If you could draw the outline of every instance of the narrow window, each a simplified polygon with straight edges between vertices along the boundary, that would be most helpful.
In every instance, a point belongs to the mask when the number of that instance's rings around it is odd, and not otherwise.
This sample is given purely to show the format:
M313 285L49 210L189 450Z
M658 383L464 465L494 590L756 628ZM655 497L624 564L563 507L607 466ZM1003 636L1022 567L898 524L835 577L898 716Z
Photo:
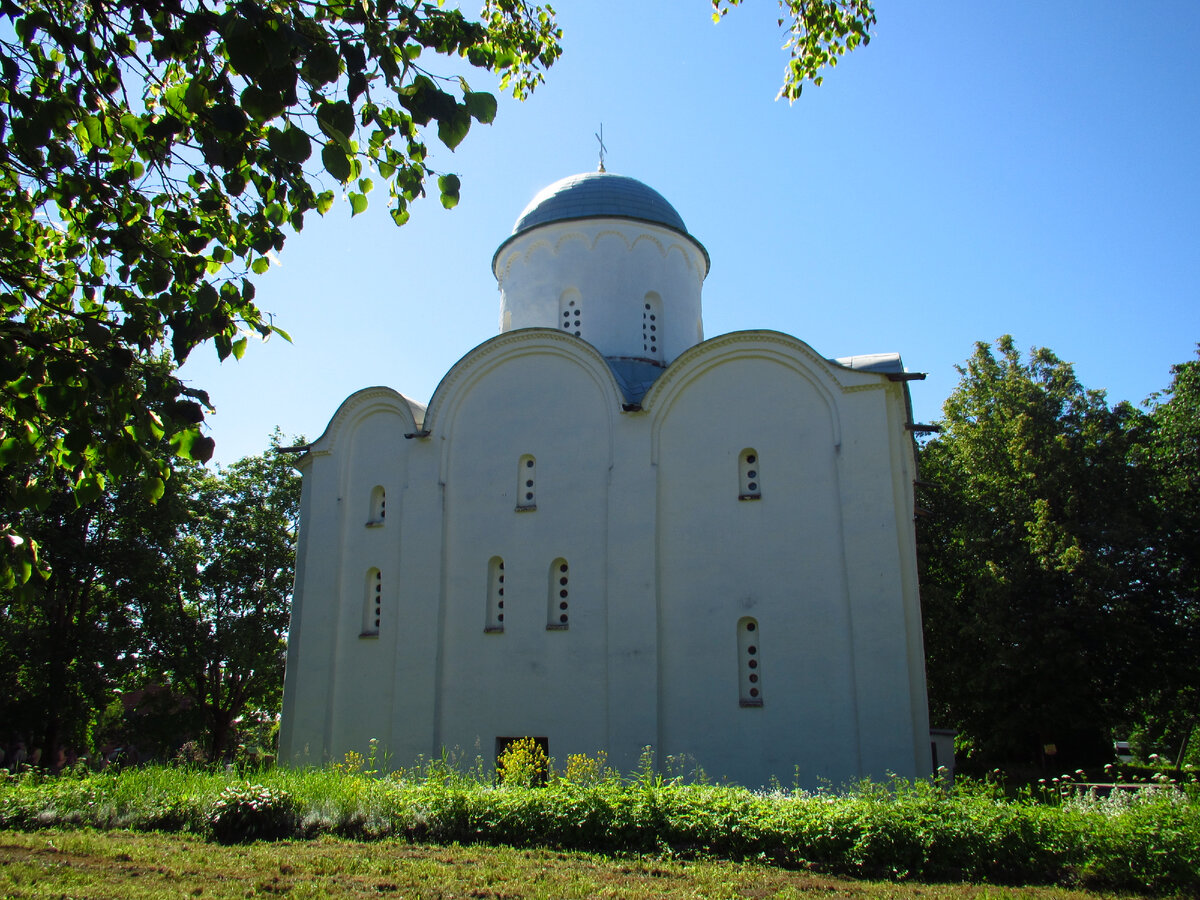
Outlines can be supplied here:
M661 337L663 320L662 309L662 301L660 295L656 292L651 291L644 296L642 328L643 349L646 356L653 361L661 362L663 358Z
M518 463L517 498L516 511L527 511L536 509L535 481L536 471L536 464L534 456L526 454L521 456Z
M741 453L739 457L740 500L755 500L761 498L761 484L759 458L757 451L752 448L746 448Z
M763 706L761 683L760 658L760 633L757 621L753 618L747 617L739 620L737 626L737 641L738 649L740 705L744 707Z
M561 330L581 337L582 325L582 299L579 291L574 288L567 288L560 297L559 306L560 315L559 322Z
M488 563L487 616L485 632L504 632L505 606L505 567L502 558L497 556L491 558Z
M548 589L547 630L567 630L569 623L569 567L567 561L563 558L556 558L549 568Z
M381 526L384 522L386 511L386 500L385 491L382 486L376 486L371 490L369 516L367 523L368 526Z
M379 636L381 616L382 594L382 574L377 568L372 568L367 571L365 586L365 594L363 602L361 637Z

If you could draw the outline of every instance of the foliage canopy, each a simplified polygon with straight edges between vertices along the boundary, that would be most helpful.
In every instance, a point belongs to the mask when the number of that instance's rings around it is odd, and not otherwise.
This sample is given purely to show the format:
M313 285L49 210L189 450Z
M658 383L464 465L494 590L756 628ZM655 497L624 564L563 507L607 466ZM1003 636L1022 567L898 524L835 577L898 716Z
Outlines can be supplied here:
M833 68L844 54L870 42L870 30L877 21L872 0L778 0L781 13L777 23L788 31L784 47L790 54L779 96L793 102L798 99L806 81L820 87L824 79L821 71L827 66ZM718 21L734 6L741 5L742 0L712 0L714 22Z
M961 381L944 405L943 432L921 451L922 504L930 514L921 520L922 586L931 705L934 718L955 725L984 764L1040 763L1046 746L1060 755L1055 765L1071 767L1110 759L1113 730L1137 723L1148 698L1193 682L1196 598L1169 576L1184 560L1171 519L1194 506L1195 489L1168 490L1179 477L1172 466L1153 465L1151 454L1167 455L1163 442L1179 448L1161 427L1169 412L1164 406L1149 416L1125 402L1110 408L1102 392L1083 388L1070 365L1045 348L1033 348L1025 361L1012 338L1005 335L993 348L981 342L960 372Z
M209 339L221 358L242 356L250 337L287 336L255 305L252 281L310 212L326 213L342 188L354 214L365 208L375 175L386 185L392 218L400 225L433 172L426 161L429 130L453 150L475 122L490 122L497 111L494 95L473 91L464 78L439 79L422 66L422 52L461 57L473 66L499 74L501 86L526 97L560 53L553 11L521 0L487 0L477 22L434 3L367 2L126 0L105 4L0 0L0 396L0 584L27 580L37 564L36 550L13 524L16 514L48 504L46 485L16 477L22 466L44 456L69 477L79 502L94 500L113 478L136 474L150 500L161 498L170 471L162 441L180 458L206 460L214 443L200 431L210 400L167 371L145 377L138 364L169 347L176 365ZM437 184L444 206L456 204L460 187L457 175L441 174Z
M63 473L45 462L37 477L58 486L44 510L25 519L30 536L42 543L51 572L17 589L0 587L0 674L8 688L0 698L0 749L22 739L51 766L59 749L87 754L104 746L136 746L152 755L173 754L186 739L203 746L203 757L219 760L232 750L238 728L250 732L259 720L271 720L280 700L301 484L288 457L273 449L212 472L196 464L179 464L160 500L151 504L134 478L119 479L97 498L78 505Z

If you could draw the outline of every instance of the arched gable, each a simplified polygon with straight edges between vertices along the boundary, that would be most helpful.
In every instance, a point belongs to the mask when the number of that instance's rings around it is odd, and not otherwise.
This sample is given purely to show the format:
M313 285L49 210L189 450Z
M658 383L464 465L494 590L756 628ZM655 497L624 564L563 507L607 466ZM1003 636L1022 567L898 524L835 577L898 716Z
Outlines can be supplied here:
M419 431L425 415L424 407L393 389L385 386L374 386L362 389L352 394L341 404L320 436L308 446L308 452L313 455L323 455L333 452L353 431L355 426L368 417L381 412L391 412L400 417L407 434Z
M661 427L672 407L685 389L715 367L740 359L757 359L774 362L793 372L809 384L820 399L826 412L834 446L840 448L842 429L838 398L846 392L881 387L886 383L881 376L836 365L822 357L804 342L784 333L767 330L733 332L713 338L691 348L672 363L641 400L643 409L654 417L652 455L657 462ZM737 423L737 410L714 410L714 421L726 420L729 425Z
M545 328L528 328L504 333L487 341L470 351L455 364L439 383L435 390L424 419L423 428L429 435L446 437L452 428L459 408L472 388L504 366L519 359L534 356L550 357L582 370L605 398L614 416L621 408L623 398L618 385L604 358L589 344L569 334Z

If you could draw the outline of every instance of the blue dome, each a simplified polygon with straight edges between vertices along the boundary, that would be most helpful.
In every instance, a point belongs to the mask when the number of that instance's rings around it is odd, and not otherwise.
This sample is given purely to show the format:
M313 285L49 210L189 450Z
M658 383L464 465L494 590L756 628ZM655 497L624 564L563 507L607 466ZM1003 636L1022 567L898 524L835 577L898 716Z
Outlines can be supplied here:
M591 172L567 177L548 186L537 194L517 219L512 231L514 235L551 222L597 217L628 218L661 225L688 235L685 224L671 204L656 191L634 178L602 172Z

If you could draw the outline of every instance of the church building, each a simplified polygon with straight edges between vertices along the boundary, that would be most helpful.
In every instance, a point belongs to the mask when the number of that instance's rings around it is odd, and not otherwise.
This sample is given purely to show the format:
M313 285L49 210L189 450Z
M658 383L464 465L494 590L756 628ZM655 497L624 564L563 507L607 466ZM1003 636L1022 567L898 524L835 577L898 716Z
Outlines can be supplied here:
M827 359L796 337L768 330L739 331L704 340L701 295L710 255L663 196L634 179L601 171L558 180L535 196L491 259L500 292L499 334L471 350L444 376L427 407L388 387L368 387L350 396L298 461L304 482L279 753L284 763L318 765L367 748L372 738L394 766L455 751L489 761L513 737L535 737L561 765L569 754L606 752L611 766L631 771L648 745L660 759L684 755L714 778L759 787L775 778L785 785L928 775L932 768L913 521L916 471L907 380L898 354Z

